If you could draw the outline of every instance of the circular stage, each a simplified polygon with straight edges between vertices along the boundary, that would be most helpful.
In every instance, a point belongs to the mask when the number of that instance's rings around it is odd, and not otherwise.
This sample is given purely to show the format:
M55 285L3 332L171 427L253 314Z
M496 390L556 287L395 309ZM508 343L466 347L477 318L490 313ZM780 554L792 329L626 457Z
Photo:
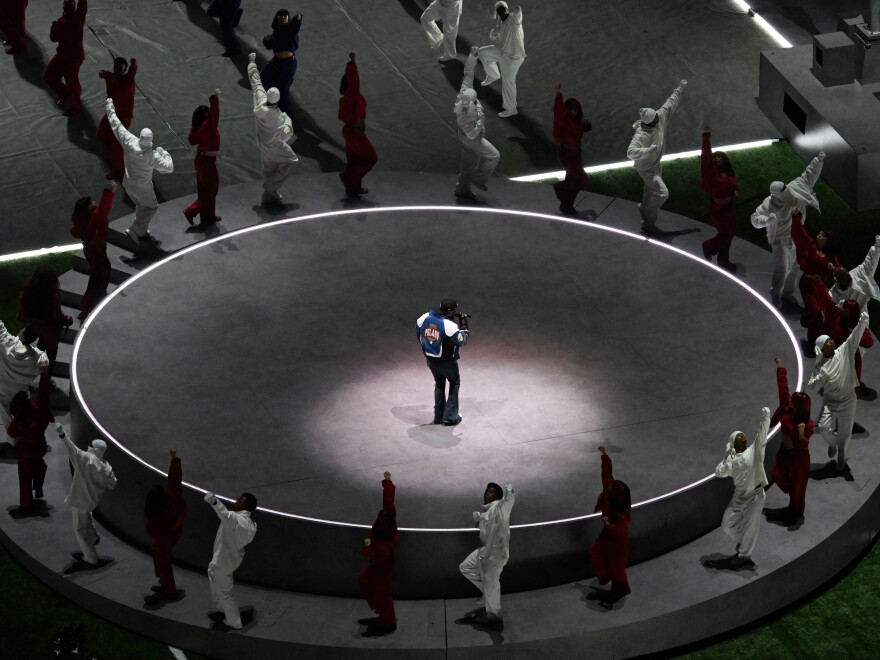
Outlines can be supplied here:
M597 447L604 445L614 460L616 476L629 482L635 501L654 507L702 482L725 496L711 476L731 429L742 427L751 437L763 406L775 404L772 356L781 354L796 377L799 365L790 332L769 304L735 278L669 246L603 226L518 211L453 207L368 208L302 217L243 229L187 248L132 278L108 297L82 330L72 363L74 396L89 423L125 450L114 462L133 460L164 471L171 446L183 457L186 482L231 498L246 490L258 496L261 507L296 525L331 523L329 527L369 526L379 508L381 472L390 470L397 486L398 524L418 533L461 532L467 548L474 543L470 512L479 507L486 481L513 482L519 494L511 522L522 529L589 516L601 488ZM414 319L448 295L472 316L470 343L462 350L461 424L457 427L432 426L433 381L415 340ZM673 518L694 513L679 503L663 515L661 534L678 524L691 539L700 531ZM156 478L149 469L136 483L144 491ZM364 536L361 528L348 529L352 539Z

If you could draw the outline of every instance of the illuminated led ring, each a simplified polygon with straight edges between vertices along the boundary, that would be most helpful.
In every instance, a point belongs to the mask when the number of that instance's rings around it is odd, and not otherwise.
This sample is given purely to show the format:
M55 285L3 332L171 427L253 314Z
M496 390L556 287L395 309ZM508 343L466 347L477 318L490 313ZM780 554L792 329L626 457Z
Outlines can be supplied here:
M482 207L450 206L412 206L378 207L357 210L357 214L430 211L444 211L504 214L567 223L580 227L609 232L648 243L674 252L718 273L744 289L758 300L779 322L787 334L795 350L798 372L796 390L803 382L804 366L797 339L782 315L763 295L725 270L702 258L661 241L616 228L543 213ZM130 277L99 303L83 325L75 341L71 362L71 386L82 409L96 429L119 449L139 463L160 475L167 476L165 472L148 463L132 452L112 436L93 415L80 390L77 371L79 348L90 326L103 308L107 305L129 285L170 261L213 243L262 229L301 221L352 215L352 210L319 213L268 222L228 232L199 242L179 250ZM299 520L352 528L371 529L369 525L326 520L260 507L261 511ZM713 473L701 479L660 496L634 503L633 508L641 507L686 491L715 478ZM534 523L511 525L513 529L565 523L601 516L601 512L587 515ZM400 527L400 531L427 532L473 532L474 528L410 528ZM209 491L184 481L185 485L202 494ZM771 430L770 437L779 429L779 424ZM230 497L216 496L220 499L233 502Z

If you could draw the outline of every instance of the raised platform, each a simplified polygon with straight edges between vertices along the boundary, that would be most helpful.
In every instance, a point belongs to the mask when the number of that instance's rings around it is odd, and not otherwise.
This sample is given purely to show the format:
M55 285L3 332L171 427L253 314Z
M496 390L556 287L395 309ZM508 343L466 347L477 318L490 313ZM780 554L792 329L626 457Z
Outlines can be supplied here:
M192 491L190 513L186 525L185 540L197 539L196 572L177 567L177 575L187 597L156 611L143 610L140 599L153 579L149 554L124 542L132 537L125 526L140 527L140 506L147 487L161 478L156 472L115 446L109 456L120 478L120 488L105 499L99 512L114 530L102 530L101 555L115 560L100 571L64 575L70 564L66 554L76 546L69 529L69 516L61 503L67 481L64 458L55 445L49 459L48 517L20 521L0 520L3 540L29 569L55 588L102 616L178 646L219 657L316 657L373 657L395 655L399 657L532 657L539 653L568 658L588 652L599 657L625 657L666 650L735 628L780 609L822 584L867 546L877 530L878 503L876 474L880 466L880 453L875 444L860 437L853 440L853 483L839 478L810 482L806 522L797 529L764 524L755 558L757 570L737 573L718 573L702 568L700 559L732 551L729 541L718 528L708 533L694 531L695 541L629 568L634 594L617 605L613 611L602 610L586 597L593 587L579 578L558 586L504 595L505 630L497 633L454 624L454 620L473 607L473 593L467 591L467 583L456 573L454 552L446 560L447 580L464 583L466 599L442 599L402 600L397 603L399 629L394 635L376 641L359 638L356 619L366 615L366 607L360 599L302 595L240 583L236 589L239 603L253 612L254 620L241 634L223 635L211 631L205 614L211 607L203 571L208 559L216 522L207 506L198 501L199 493ZM690 232L668 237L682 252L669 261L672 252L654 241L637 240L588 225L576 226L559 219L519 218L507 211L497 216L481 211L457 209L463 215L452 219L468 237L488 223L505 221L486 257L490 262L492 251L510 255L512 262L517 254L502 242L533 222L542 239L529 238L529 249L541 253L547 239L557 252L588 255L594 243L602 254L614 256L617 244L642 249L637 261L630 261L629 281L640 278L642 270L660 280L660 265L668 268L661 275L680 287L681 306L702 312L715 303L699 296L709 285L711 295L730 296L734 304L745 293L736 293L737 282L725 275L705 269L698 263L699 243L707 234L698 223L668 214L661 215L661 222L667 229ZM706 387L725 387L719 394L734 410L715 409L719 421L706 424L703 435L691 447L679 444L666 456L661 452L653 471L673 472L689 467L683 452L700 452L700 441L705 442L708 460L704 474L708 474L720 458L726 436L734 426L752 434L756 415L755 405L774 405L772 356L780 351L794 372L797 361L786 329L780 327L767 343L753 338L753 346L738 345L736 337L754 324L776 323L758 300L741 299L745 315L711 329L721 349L715 355L734 354L747 363L753 359L758 376L742 376L757 391L743 396L738 379L699 374ZM365 530L348 524L320 524L325 527L349 530L352 541L340 548L322 544L314 526L284 532L275 517L295 525L295 519L261 510L257 518L260 530L237 577L247 579L255 565L270 563L280 574L286 566L297 565L303 574L332 566L341 582L353 583L362 563L353 540L362 538ZM586 550L597 530L587 517L582 527L567 527L563 523L520 526L513 531L511 560L502 582L507 593L518 588L521 576L535 575L546 584L557 561L545 553L534 560L528 553L542 540L545 548L580 548L581 572L586 577ZM637 471L636 454L649 451L639 432L625 436L619 424L592 431L582 431L574 451L584 466L572 469L573 498L582 500L587 511L593 502L598 488L576 483L578 478L598 484L597 466L590 459L599 441L618 451L613 454L619 475L629 481L639 500L640 481L650 470ZM180 254L178 260L146 273L119 292L81 333L79 350L85 359L91 339L98 336L104 314L112 314L116 305L127 306L130 293L132 302L148 303L145 285L155 276L158 285L166 268L187 268L220 247L231 264L239 253L229 249L232 244L241 251L266 232L286 232L281 225L238 235ZM633 543L637 545L641 534L658 525L714 528L717 524L730 484L714 480L661 500L675 507L705 506L704 501L716 496L718 511L710 514L678 509L676 519L654 511L650 517L645 513L658 502L648 502L634 511ZM606 319L616 318L614 312L605 309L626 292L618 283L601 285L601 269L597 264L584 276L595 287L583 287L584 280L565 275L585 267L576 257L570 261L556 258L552 261L553 283L534 304L540 310L555 306L544 298L558 298L557 305L569 305L568 292L581 288ZM391 190L403 187L427 207L443 203L451 190L452 178L411 175L377 179L372 185L380 202L392 202ZM656 310L648 328L632 327L632 336L619 329L612 341L641 347L646 365L662 361L666 352L675 355L675 333L664 332L671 321ZM367 525L378 507L378 475L386 466L393 470L400 489L401 516L419 511L420 482L407 482L407 466L366 465L365 495L369 500ZM549 187L496 183L489 203L497 202L499 193L507 206L534 213L555 206ZM632 228L639 223L634 204L586 195L581 206L585 214L611 229ZM419 363L408 320L399 323L399 331L405 338L397 364L404 384L409 362L415 361L420 368L412 371L411 395L420 414L430 397L430 381ZM739 267L738 280L762 291L768 282L769 253L737 240L732 254ZM467 387L476 388L483 361L481 344L491 335L490 312L478 313L479 307L468 307L475 315L475 337L463 364ZM528 507L545 499L560 483L552 473L531 486L525 473L517 484L520 499L514 512L514 522L523 525L517 515L535 514L530 520L539 521L539 510ZM177 250L192 238L184 230L178 207L182 201L163 205L154 230L169 251ZM394 219L399 212L373 211L364 216L362 225L349 219L346 231L356 234L380 233L385 223L398 230L392 234L402 236L426 223L410 216L403 226ZM687 387L685 373L692 369L706 347L699 339L702 314L694 314L682 340L694 347L677 359L692 356L679 370L667 373L666 388ZM155 451L165 451L172 442L182 452L186 480L202 469L198 446L183 449L190 436L170 435ZM474 474L475 486L466 481L461 493L450 493L461 500L445 505L466 517L475 504L485 480L499 478L480 474ZM431 538L428 531L404 531L398 556L402 578L421 538ZM372 403L371 411L385 411L392 432L398 425L427 432L444 430L422 428L416 420L400 420L388 411L393 407L384 393L381 402ZM225 191L224 224L228 208L236 204L249 205L248 200L258 195L258 186ZM465 436L453 450L469 440L464 431L482 417L492 419L474 393L473 411L453 433ZM877 404L860 404L858 420L871 430L880 423ZM477 544L472 531L442 531L465 553ZM313 191L328 183L329 177L318 177L297 201L301 214L311 209L310 195L321 195ZM664 433L658 419L648 419L638 422L657 434L655 445L672 441L673 433ZM131 371L113 375L120 391L134 386L135 374ZM815 468L821 466L825 448L819 437L812 444ZM877 362L873 350L865 354L865 372L869 383ZM780 507L786 500L775 487L768 492L768 507ZM3 480L4 498L14 500L15 479ZM282 547L288 551L283 559L266 555L267 546ZM692 411L667 422L679 428L696 415ZM562 342L556 331L541 334L532 317L533 333ZM529 263L517 259L517 265L525 269L523 283L534 274ZM266 330L258 314L256 323L246 324L258 335ZM74 409L74 428L82 434L82 413ZM508 306L502 298L497 306L499 317L507 318ZM606 320L606 326L591 331L610 336L615 328ZM399 579L395 595L400 598L410 585ZM279 304L285 296L273 290L268 296L272 304ZM572 338L558 345L560 350L579 346ZM601 352L596 352L591 363L598 370L602 363ZM700 487L716 488L715 496L703 490L701 498L694 497ZM210 339L192 343L193 349L212 346ZM505 473L517 467L500 463L492 467ZM147 348L152 342L146 331L137 336ZM155 291L174 294L170 281ZM495 443L494 448L506 451L516 443ZM470 288L485 287L486 278L475 279ZM618 348L620 363L629 362L626 351ZM501 439L515 438L516 429L507 429ZM416 450L423 451L424 445L407 435ZM144 314L137 320L149 329L150 319ZM547 386L559 386L560 378L547 378ZM609 390L621 386L605 375ZM579 352L574 365L585 363L586 357ZM339 291L342 300L349 300L346 287ZM192 336L180 337L174 341L193 342ZM563 245L554 244L556 236L564 237ZM360 278L348 288L352 289L362 286ZM244 375L248 370L242 363L236 366ZM564 451L564 445L550 445L553 450ZM299 322L295 317L290 326L296 331ZM157 415L149 423L161 422L163 415ZM729 366L720 363L716 368L719 373ZM263 269L261 263L251 263L250 268ZM574 401L582 401L586 394L576 394ZM663 306L660 297L649 304ZM499 287L510 275L501 274ZM191 313L181 304L180 315ZM307 546L309 553L301 553L298 546ZM307 228L312 220L302 220L301 226ZM340 461L336 469L343 471L346 463ZM571 387L567 394L578 393L578 387ZM140 360L132 348L132 362ZM391 285L380 295L391 295ZM314 242L315 249L321 249L322 241ZM532 295L522 282L524 295ZM550 438L540 438L534 442L550 442ZM216 333L214 347L223 335ZM80 372L74 360L74 377ZM333 217L318 224L334 223ZM244 223L247 217L243 215L236 221ZM112 532L122 530L122 539ZM289 369L280 371L288 379ZM418 300L414 305L432 304ZM118 332L130 332L123 325ZM536 462L532 469L544 469ZM233 455L231 462L243 460ZM551 358L542 364L555 364ZM605 440L613 434L615 442ZM677 482L669 479L668 488ZM353 488L361 488L355 479ZM351 255L356 263L361 257Z
M214 514L196 503L204 489L235 499L240 492L253 492L262 504L261 535L248 551L259 558L240 570L241 579L268 586L331 595L358 595L358 587L344 575L359 565L363 536L380 506L379 479L389 468L398 487L398 523L403 529L396 569L399 595L408 598L462 597L470 587L456 578L458 565L477 541L470 514L479 505L486 481L513 482L519 492L512 539L518 558L504 572L508 592L565 583L586 576L583 549L602 526L593 508L601 487L597 447L605 444L639 505L632 527L631 555L633 564L679 546L714 527L729 494L727 484L710 478L731 429L757 427L761 407L774 397L772 355L781 355L798 376L797 348L781 316L738 280L665 244L586 222L499 208L427 205L407 208L375 207L299 217L225 233L169 257L115 289L80 331L72 362L75 434L82 441L97 431L121 450L107 455L120 475L120 488L101 511L107 523L147 548L148 538L131 514L157 471L166 469L169 438L182 455L194 457L186 476L193 488L187 536L175 548L178 561L198 566L213 536ZM473 316L473 340L462 353L464 423L455 428L432 425L433 383L413 334L415 318L450 294ZM517 208L541 186L498 182L492 192ZM412 176L410 191L425 182Z

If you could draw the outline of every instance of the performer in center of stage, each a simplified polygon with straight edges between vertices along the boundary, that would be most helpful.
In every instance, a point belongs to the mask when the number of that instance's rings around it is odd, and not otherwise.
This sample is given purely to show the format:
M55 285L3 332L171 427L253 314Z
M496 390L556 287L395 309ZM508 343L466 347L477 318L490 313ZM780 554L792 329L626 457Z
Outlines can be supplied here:
M467 317L457 311L457 303L454 299L448 298L441 301L439 312L432 309L417 319L416 332L435 381L433 424L456 425L462 421L458 406L458 395L460 384L460 377L458 365L459 348L467 343L469 336ZM449 381L449 392L447 398L445 385ZM459 318L457 323L452 319Z
M396 630L396 619L391 590L391 583L398 537L395 502L395 487L392 481L390 472L386 471L382 482L383 494L383 505L371 529L369 536L364 539L363 554L370 560L359 576L359 583L365 598L371 609L379 615L376 619L360 620L367 624L367 630L362 634L367 637L380 636Z
M681 96L687 84L687 80L681 80L666 102L658 109L644 108L639 109L640 119L633 124L634 134L627 151L627 157L634 162L635 169L644 181L642 202L638 206L642 221L641 232L650 235L663 234L656 224L659 211L668 199L669 192L662 178L661 160L665 152L666 142L666 132L669 119L679 104Z
M276 206L282 203L283 196L280 192L280 188L289 175L294 164L298 162L298 158L288 143L293 134L292 121L278 106L281 94L277 88L264 89L256 64L256 53L250 53L247 70L253 94L253 110L255 119L257 143L261 153L262 172L265 177L261 202L262 206Z
M559 210L565 216L580 217L574 205L578 192L589 187L589 178L584 169L581 145L583 134L591 130L591 122L583 117L583 112L580 102L574 98L563 100L561 84L557 84L553 112L553 139L559 145L558 158L566 173L565 178L553 184L555 193L560 202Z
M727 454L715 471L717 477L731 477L734 482L734 493L722 518L722 529L736 542L736 554L726 559L705 561L704 565L713 568L738 568L754 566L751 555L756 545L759 531L767 481L763 466L765 451L770 424L770 409L764 406L760 424L754 442L749 447L744 433L738 430L731 433L727 446Z
M702 131L702 147L700 163L701 169L701 188L710 195L709 216L717 231L716 236L702 242L703 256L710 261L717 254L717 265L732 273L736 273L736 266L729 260L729 252L736 228L736 213L732 202L739 194L733 168L727 155L721 151L712 151L711 142L711 129L707 124Z
M374 167L378 160L378 156L366 133L365 122L367 102L360 92L360 81L355 52L351 52L345 71L340 83L340 95L338 117L344 124L342 131L346 149L347 166L339 175L349 198L356 198L370 191L361 185L363 177Z
M604 585L611 581L611 591L601 593L597 599L602 600L609 606L631 592L626 572L628 545L628 533L631 511L631 497L629 488L624 482L614 479L611 458L607 453L605 448L600 446L598 450L601 454L601 474L603 490L599 496L594 511L602 511L603 530L590 549L590 557L600 585Z
M453 109L457 120L459 140L462 146L461 155L461 169L454 193L456 197L470 200L477 199L471 189L471 184L483 191L487 190L487 184L499 161L500 155L496 148L485 138L485 125L483 109L477 97L473 84L478 48L474 46L465 64L462 84Z

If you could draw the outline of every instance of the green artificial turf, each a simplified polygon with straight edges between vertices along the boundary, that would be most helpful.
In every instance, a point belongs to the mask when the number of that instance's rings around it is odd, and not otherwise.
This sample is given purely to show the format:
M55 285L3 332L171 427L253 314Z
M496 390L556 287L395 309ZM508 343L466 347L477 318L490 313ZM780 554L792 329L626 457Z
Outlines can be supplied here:
M80 658L94 657L100 660L174 660L167 646L112 624L85 611L53 591L31 575L13 559L6 549L0 546L0 574L3 578L0 593L0 611L3 621L3 632L0 636L0 657L9 660L47 660L54 657L54 641L56 633L68 625L85 625L85 637ZM202 656L186 652L188 660L207 660Z

